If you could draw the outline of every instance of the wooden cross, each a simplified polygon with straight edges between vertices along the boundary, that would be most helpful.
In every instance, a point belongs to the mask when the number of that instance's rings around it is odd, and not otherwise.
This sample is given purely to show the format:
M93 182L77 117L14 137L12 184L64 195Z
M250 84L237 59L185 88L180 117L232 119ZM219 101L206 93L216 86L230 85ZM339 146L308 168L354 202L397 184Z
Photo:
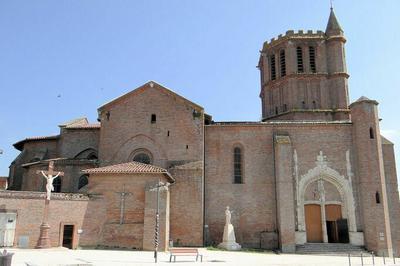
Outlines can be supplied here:
M39 170L38 169L37 174L41 174L46 178L47 182L46 187L47 195L46 199L50 201L51 191L54 191L53 180L58 177L64 175L64 172L58 171L54 171L54 161L50 161L49 164L48 169L47 171Z
M124 222L125 203L125 197L132 194L133 193L126 192L125 190L125 186L123 186L123 188L122 192L115 192L120 195L120 224L121 226Z

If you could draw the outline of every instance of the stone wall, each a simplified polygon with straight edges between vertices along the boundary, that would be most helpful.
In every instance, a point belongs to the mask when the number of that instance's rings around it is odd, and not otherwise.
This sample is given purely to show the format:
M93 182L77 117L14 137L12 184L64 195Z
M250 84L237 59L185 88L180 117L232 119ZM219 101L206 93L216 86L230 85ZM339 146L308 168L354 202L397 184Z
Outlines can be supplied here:
M62 128L61 131L58 148L58 157L63 158L74 158L80 153L88 149L92 149L98 152L98 147L100 132L100 128L90 129L85 128L81 129L75 129Z
M43 217L45 193L39 192L13 191L0 191L0 212L11 212L17 214L17 218L14 245L16 247L35 248L39 236L39 230ZM50 238L52 247L62 246L62 235L59 234L63 230L62 225L67 224L75 225L74 236L74 249L79 241L79 237L77 230L82 228L83 220L87 207L88 201L88 197L81 194L73 194L53 193L50 203L49 212ZM28 238L27 246L23 246L24 239Z

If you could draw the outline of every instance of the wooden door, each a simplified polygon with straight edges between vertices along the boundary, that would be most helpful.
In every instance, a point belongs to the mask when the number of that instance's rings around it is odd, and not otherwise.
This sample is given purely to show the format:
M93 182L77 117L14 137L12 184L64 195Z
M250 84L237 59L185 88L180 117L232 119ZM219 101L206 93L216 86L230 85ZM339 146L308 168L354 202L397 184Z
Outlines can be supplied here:
M326 219L326 221L336 221L342 218L341 209L341 205L335 204L327 204L329 205L325 205Z
M307 242L315 242L319 243L323 242L322 232L321 213L321 209L320 205L314 204L308 204L304 206L305 212L306 234L307 238Z

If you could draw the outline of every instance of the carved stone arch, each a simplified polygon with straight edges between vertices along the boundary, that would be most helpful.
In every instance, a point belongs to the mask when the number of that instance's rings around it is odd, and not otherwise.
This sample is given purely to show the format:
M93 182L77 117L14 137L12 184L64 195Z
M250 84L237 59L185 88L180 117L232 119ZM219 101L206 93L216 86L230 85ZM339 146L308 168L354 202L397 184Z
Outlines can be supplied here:
M98 159L98 153L96 149L89 147L91 148L87 148L81 151L74 156L74 159Z
M143 150L147 150L152 156L152 163L159 166L166 167L167 156L162 146L155 141L150 137L143 134L139 134L130 138L124 142L113 156L113 161L118 162L130 162L135 151L142 149Z
M300 202L298 212L298 218L299 231L305 231L305 227L304 206L305 202L304 199L305 193L307 186L313 182L321 179L326 181L332 184L336 187L340 194L343 204L343 213L345 217L347 217L349 224L349 232L356 232L355 209L351 183L341 175L335 170L331 168L326 165L317 165L316 167L308 171L305 175L301 176L298 187L299 193L299 200Z

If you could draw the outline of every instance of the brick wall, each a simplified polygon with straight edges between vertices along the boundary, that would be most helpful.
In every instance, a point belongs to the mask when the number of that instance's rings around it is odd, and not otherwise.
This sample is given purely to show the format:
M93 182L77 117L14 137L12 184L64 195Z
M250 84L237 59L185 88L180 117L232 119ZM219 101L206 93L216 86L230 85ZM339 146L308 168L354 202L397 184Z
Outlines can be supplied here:
M39 237L39 230L43 217L45 193L39 192L11 191L0 191L0 212L17 212L17 218L14 245L17 248L20 237L27 236L29 239L29 248L34 248ZM82 228L83 220L86 211L88 200L87 196L80 194L67 194L53 193L50 203L49 211L50 239L52 247L62 246L62 236L60 236L61 228L61 224L74 224L77 230ZM76 244L79 237L75 229L74 239Z
M160 174L91 174L89 177L88 193L91 199L88 204L88 209L83 226L83 233L81 239L81 246L94 246L119 247L143 249L143 243L145 231L145 212L147 204L145 194L146 188L156 183L160 179L165 181L164 175ZM129 193L125 198L125 207L123 223L120 224L121 197L119 193L124 191ZM154 226L148 234L154 235ZM148 198L154 200L156 199Z
M352 127L350 123L315 124L311 123L294 123L258 124L250 125L244 124L217 124L206 127L205 166L205 178L206 188L205 192L206 224L209 228L211 242L218 244L222 239L224 220L224 208L228 205L233 209L232 219L238 242L246 247L259 247L261 232L273 232L277 230L276 221L276 202L274 158L273 151L273 134L283 132L290 137L292 148L297 151L300 177L316 166L317 156L321 150L327 156L328 166L338 171L340 175L347 176L346 159L346 150L354 155L352 136ZM244 153L244 184L233 184L233 149L234 145L242 145ZM356 220L359 230L363 230L360 220L357 190L354 189L353 194L356 204ZM353 187L356 187L357 177L353 177ZM354 172L355 165L353 157L350 157Z

